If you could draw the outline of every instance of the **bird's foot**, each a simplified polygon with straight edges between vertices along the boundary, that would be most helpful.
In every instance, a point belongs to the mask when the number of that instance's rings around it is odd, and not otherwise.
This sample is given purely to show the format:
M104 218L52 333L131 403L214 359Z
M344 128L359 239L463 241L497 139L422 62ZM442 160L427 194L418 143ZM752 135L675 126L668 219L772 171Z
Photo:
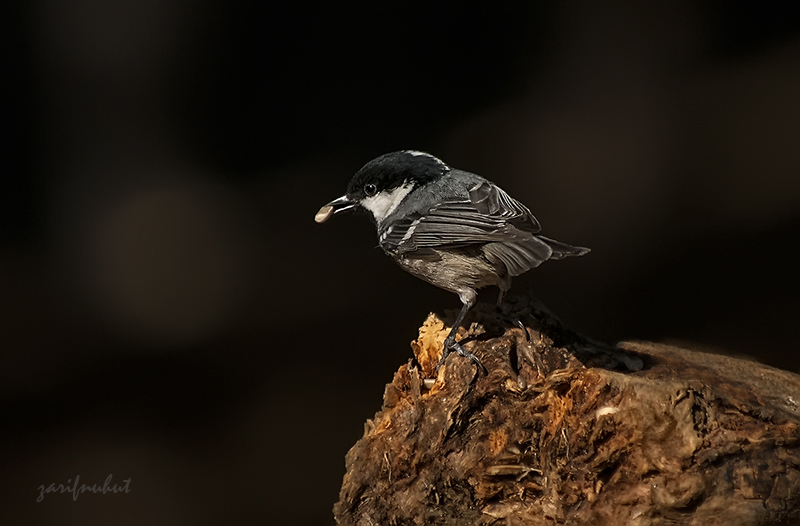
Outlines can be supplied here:
M447 338L444 343L442 356L436 367L436 374L444 363L450 352L455 351L463 357L468 359L476 365L480 371L484 372L484 375L489 375L487 370L476 356L465 349L458 342L453 339Z
M508 317L501 305L497 305L496 310L498 315L510 324L521 329L524 335L527 342L530 343L530 335L527 329L523 323L519 318L515 317Z

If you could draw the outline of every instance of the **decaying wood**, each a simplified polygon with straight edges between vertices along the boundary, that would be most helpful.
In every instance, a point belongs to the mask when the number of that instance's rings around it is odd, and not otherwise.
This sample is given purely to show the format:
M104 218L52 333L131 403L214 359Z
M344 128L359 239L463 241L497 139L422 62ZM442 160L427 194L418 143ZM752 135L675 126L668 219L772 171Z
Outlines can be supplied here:
M544 308L519 300L500 316L490 307L476 307L469 330L461 334L475 339L466 345L490 371L488 377L478 374L474 365L453 353L433 382L434 370L448 328L435 315L428 318L412 346L416 358L400 368L384 393L383 408L365 426L365 434L346 456L347 473L334 512L339 525L490 525L738 525L793 524L800 519L800 376L753 362L650 343L626 342L613 349L565 330ZM528 326L530 342L508 322L515 317Z

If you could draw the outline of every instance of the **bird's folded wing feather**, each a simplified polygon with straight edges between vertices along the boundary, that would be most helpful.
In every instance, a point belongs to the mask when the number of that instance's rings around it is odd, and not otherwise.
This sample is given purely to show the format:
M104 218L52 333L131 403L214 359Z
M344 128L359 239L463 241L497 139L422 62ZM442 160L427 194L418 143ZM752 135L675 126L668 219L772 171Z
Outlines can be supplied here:
M541 230L538 222L526 207L506 194L503 190L486 181L469 190L469 199L444 202L436 205L423 213L413 214L392 224L391 229L381 234L381 243L384 248L395 253L403 253L426 248L444 248L498 242L525 242L531 239L533 234Z

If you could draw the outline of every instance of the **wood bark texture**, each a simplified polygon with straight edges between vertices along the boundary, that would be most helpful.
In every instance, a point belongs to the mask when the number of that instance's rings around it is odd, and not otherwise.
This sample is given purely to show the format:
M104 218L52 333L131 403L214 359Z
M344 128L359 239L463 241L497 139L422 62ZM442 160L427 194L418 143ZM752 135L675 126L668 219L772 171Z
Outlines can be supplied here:
M482 376L473 364L453 352L436 377L434 370L449 327L433 314L426 320L412 346L415 358L399 368L384 394L382 409L366 423L364 435L346 455L346 473L334 514L338 525L647 525L746 526L800 523L800 376L751 361L646 342L624 342L613 348L568 331L536 301L517 299L498 314L493 307L478 305L461 331L466 348L478 356L490 373ZM530 338L511 322L522 320Z

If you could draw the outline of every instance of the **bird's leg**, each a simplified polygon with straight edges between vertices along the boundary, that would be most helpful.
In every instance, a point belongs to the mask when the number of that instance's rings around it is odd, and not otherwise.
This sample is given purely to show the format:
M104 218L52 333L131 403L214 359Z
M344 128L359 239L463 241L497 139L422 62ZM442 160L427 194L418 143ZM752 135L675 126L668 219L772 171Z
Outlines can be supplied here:
M507 291L501 288L500 287L496 305L498 309L501 309L504 298L506 292Z
M521 329L525 337L527 342L530 342L530 336L526 328L522 322L519 318L515 317L507 321L509 321L515 326ZM502 303L507 289L500 288L497 301L497 306L496 306L498 313L502 315ZM508 285L510 286L510 282Z
M484 374L488 375L488 372L476 356L463 348L455 339L459 328L464 318L474 302L474 300L471 302L464 302L463 306L456 319L449 334L445 340L442 353L442 357L436 367L437 374L439 369L443 365L450 352L454 350L460 355L472 361Z

